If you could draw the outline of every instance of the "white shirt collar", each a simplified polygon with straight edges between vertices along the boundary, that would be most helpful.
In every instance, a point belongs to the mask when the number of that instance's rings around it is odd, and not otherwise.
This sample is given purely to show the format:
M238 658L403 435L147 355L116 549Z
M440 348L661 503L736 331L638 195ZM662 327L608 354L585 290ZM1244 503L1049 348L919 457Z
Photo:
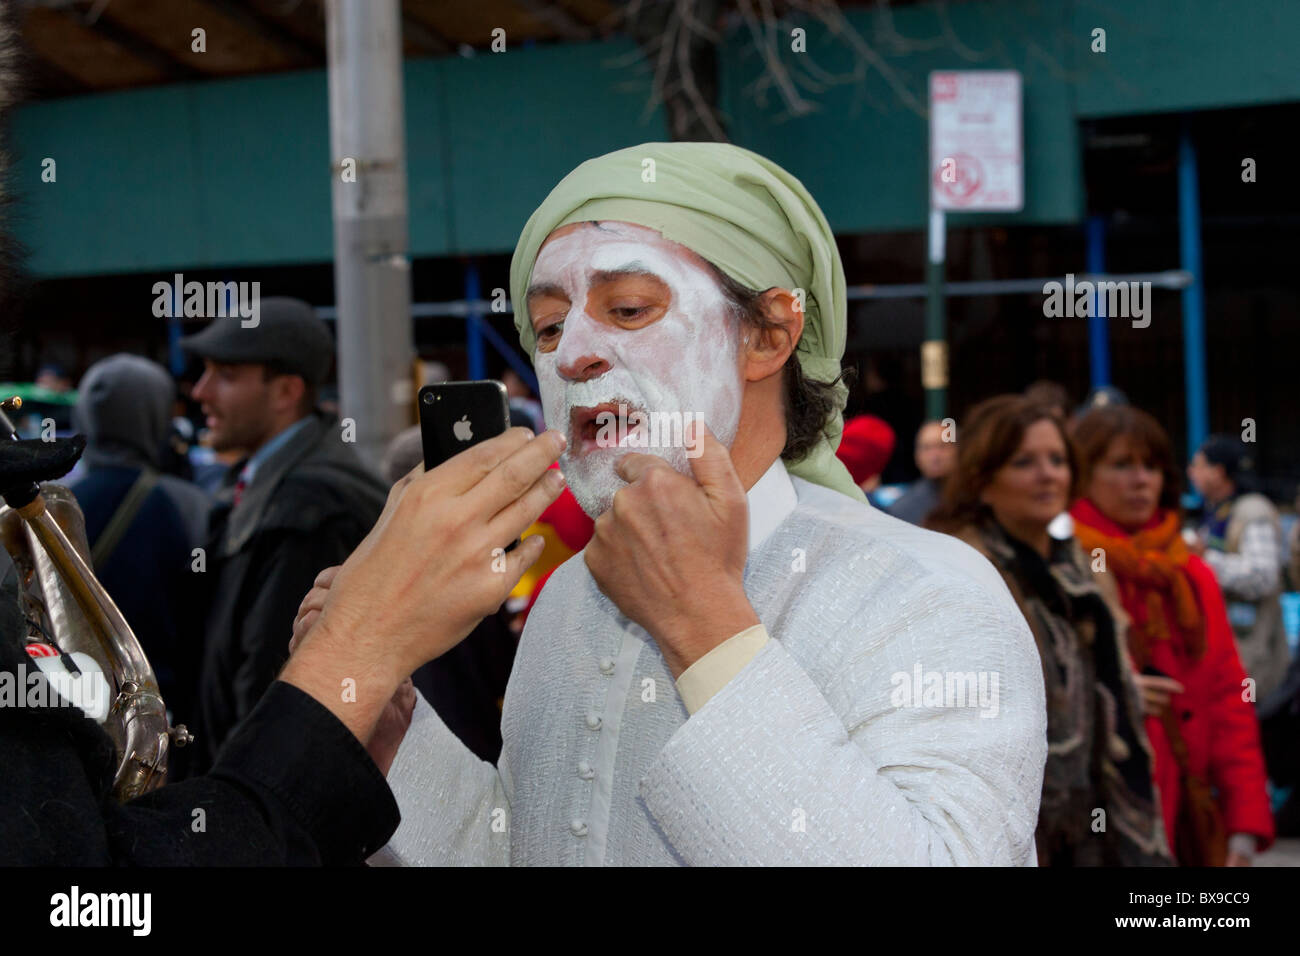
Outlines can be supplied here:
M797 504L797 495L783 462L779 456L747 493L748 507L748 548L751 555L794 509Z

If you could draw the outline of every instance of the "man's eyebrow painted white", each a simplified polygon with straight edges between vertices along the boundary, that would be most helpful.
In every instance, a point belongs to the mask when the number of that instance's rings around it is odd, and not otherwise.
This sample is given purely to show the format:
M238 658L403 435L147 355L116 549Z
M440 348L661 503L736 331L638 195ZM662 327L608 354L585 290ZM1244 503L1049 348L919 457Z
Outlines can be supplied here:
M526 299L532 299L539 296L552 295L562 298L567 298L567 294L560 284L548 282L541 282L533 284L529 287L526 293Z
M591 284L605 283L627 278L643 278L653 280L661 283L665 282L664 278L637 260L624 266L612 269L597 269L589 273L589 280ZM539 282L529 286L526 295L528 299L541 296L551 295L561 298L568 298L568 294L560 284L549 282Z
M606 283L628 278L644 278L662 283L666 282L662 276L638 261L635 261L626 265L612 269L598 269L591 271L590 280L592 284Z

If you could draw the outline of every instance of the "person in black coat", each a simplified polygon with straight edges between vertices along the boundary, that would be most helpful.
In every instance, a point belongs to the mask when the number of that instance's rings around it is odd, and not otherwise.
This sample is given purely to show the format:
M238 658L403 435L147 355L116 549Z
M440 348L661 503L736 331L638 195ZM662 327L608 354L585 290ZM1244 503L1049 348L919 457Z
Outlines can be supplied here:
M340 563L365 536L382 510L387 488L357 457L337 419L315 410L315 389L328 372L334 351L330 332L304 301L272 297L262 301L257 326L245 328L240 318L219 318L197 334L181 340L185 351L204 360L206 370L192 392L206 415L210 442L216 450L242 449L247 457L232 468L212 516L212 532L206 554L210 594L198 695L197 746L184 773L206 770L237 723L250 713L283 664L298 602L322 568Z
M45 677L31 670L22 646L29 629L19 610L17 576L8 555L0 549L0 785L0 865L144 864L149 865L357 864L384 844L397 827L398 810L383 775L393 755L368 752L365 745L395 705L394 694L413 670L457 644L481 618L499 606L526 568L540 556L541 540L534 536L509 553L504 574L493 570L483 556L517 539L564 487L551 465L564 445L553 432L533 439L521 428L476 446L426 475L410 476L394 489L376 528L337 573L325 605L300 619L298 646L283 671L226 743L209 774L162 787L123 805L110 796L115 756L106 732L72 706L33 706L28 688L41 684L40 701L55 700ZM0 478L5 466L12 445L0 445Z
M117 760L109 735L76 707L0 707L0 804L8 808L0 825L0 865L303 865L356 864L386 843L400 818L392 793L360 741L321 704L297 688L278 680L228 743L221 759L208 775L165 786L122 805L110 793ZM19 641L24 631L14 584L14 567L7 553L0 549L0 681L24 692L34 670Z

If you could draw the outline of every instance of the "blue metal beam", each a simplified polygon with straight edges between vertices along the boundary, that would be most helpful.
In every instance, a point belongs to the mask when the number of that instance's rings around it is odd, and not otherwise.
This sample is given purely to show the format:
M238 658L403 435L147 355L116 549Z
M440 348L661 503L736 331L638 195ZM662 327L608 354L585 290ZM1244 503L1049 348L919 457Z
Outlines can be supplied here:
M1180 133L1178 151L1178 189L1180 256L1182 269L1190 273L1193 280L1182 290L1185 394L1187 418L1187 452L1189 456L1199 447L1208 434L1208 391L1206 358L1200 209L1196 150L1188 122L1185 118Z
M466 299L471 305L471 310L466 323L466 342L468 361L468 377L472 380L481 380L487 377L486 359L479 312L482 304L479 297L480 289L480 280L477 265L472 259L466 267L465 278Z
M1109 341L1105 298L1097 293L1089 323L1090 386L1094 389L1111 384ZM1086 224L1086 266L1089 273L1102 274L1105 270L1105 220L1100 214L1088 217Z
M475 323L480 333L496 350L506 361L509 365L532 390L536 395L541 396L536 374L526 359L520 357L517 351L506 342L489 322L474 317L469 320Z

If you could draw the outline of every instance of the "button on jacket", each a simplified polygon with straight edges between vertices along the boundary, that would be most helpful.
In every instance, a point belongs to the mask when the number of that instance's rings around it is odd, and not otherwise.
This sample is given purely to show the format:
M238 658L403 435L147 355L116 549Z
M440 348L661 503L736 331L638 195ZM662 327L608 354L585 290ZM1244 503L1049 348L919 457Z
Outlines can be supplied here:
M742 668L693 713L688 712L654 640L599 592L580 555L558 568L530 616L504 702L502 757L496 766L476 760L421 699L389 776L403 816L398 832L371 863L395 865L468 864L610 865L739 864L1035 864L1034 837L1046 750L1044 689L1038 655L1027 625L993 566L962 542L908 525L838 493L790 476L778 460L749 492L750 550L744 580L747 595L770 636ZM944 687L991 686L992 693L958 699Z

